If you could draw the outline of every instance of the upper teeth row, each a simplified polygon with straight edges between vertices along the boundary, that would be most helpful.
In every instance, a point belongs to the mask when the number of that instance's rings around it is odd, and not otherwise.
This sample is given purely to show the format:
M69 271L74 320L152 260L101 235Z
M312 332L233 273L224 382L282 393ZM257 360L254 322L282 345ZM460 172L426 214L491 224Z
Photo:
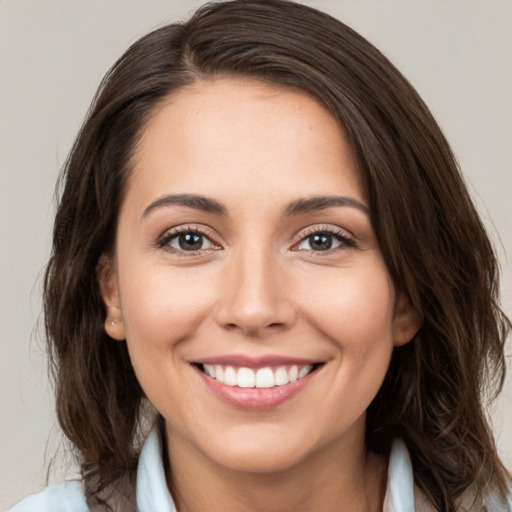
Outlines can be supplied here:
M281 366L274 370L269 367L260 368L256 371L250 368L245 367L241 367L237 369L231 366L203 364L204 372L211 377L224 384L230 386L237 386L243 388L268 388L288 384L304 377L313 369L313 365L305 365L303 366L293 365L289 367Z

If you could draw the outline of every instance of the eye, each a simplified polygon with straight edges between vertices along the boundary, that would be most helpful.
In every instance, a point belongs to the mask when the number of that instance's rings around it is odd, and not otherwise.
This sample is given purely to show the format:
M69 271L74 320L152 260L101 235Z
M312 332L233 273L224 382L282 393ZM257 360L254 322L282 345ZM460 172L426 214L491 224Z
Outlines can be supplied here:
M340 246L342 242L336 239L332 234L324 233L310 235L300 242L297 246L299 250L303 250L324 251Z
M211 241L204 233L196 230L186 229L188 230L176 231L167 234L160 240L159 245L162 247L166 247L178 252L194 252L216 248L219 247Z
M295 250L301 250L319 252L325 252L337 249L344 246L354 247L356 243L343 232L339 231L334 232L330 230L321 229L323 230L316 230L306 236L295 246Z

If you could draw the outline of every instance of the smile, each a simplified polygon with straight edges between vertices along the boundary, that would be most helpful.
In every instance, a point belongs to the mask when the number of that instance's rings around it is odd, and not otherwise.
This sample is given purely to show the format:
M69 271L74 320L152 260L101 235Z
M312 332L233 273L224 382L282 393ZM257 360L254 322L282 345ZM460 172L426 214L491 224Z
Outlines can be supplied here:
M326 362L320 362L284 356L249 357L238 355L209 357L201 361L192 362L192 365L200 379L212 393L225 403L236 408L251 411L257 410L262 411L271 410L292 399L304 391L324 366Z
M255 388L262 389L285 385L292 383L305 377L314 370L315 365L311 364L303 365L284 365L273 368L268 366L257 369L245 367L236 367L218 364L200 364L199 367L205 374L219 382L228 386L243 388Z

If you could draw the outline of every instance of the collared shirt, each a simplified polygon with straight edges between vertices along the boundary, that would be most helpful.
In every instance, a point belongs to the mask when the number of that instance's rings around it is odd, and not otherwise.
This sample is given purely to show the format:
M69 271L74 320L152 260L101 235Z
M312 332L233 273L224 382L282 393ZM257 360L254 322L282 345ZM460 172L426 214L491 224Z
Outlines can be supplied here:
M167 487L162 456L162 449L160 436L156 426L151 432L143 447L139 461L136 484L136 512L176 512L176 508ZM419 490L414 486L412 467L408 451L402 440L396 439L393 444L389 461L387 487L384 504L383 512L428 512L436 510L427 501ZM9 512L89 512L83 486L80 481L74 480L51 486L39 493L29 496L12 508ZM486 503L487 511L492 512L512 512L512 494L506 505L498 499L491 499Z

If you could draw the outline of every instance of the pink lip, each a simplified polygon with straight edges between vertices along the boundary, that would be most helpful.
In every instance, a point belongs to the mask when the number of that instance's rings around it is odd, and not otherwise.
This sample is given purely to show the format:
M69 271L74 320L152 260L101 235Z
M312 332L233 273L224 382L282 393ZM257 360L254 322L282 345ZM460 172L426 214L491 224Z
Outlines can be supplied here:
M196 372L206 386L223 402L240 409L253 410L269 410L276 407L298 395L305 389L320 369L309 373L307 376L285 385L277 386L270 388L242 388L235 386L229 386L218 381L210 377L201 371L196 365L191 366ZM297 363L287 363L290 364L299 364Z
M254 369L269 366L285 366L297 365L301 366L306 365L313 365L322 361L298 358L279 355L250 356L239 354L230 354L228 355L222 355L203 358L193 362L204 364L208 364L213 365L218 364L226 366L245 367Z

